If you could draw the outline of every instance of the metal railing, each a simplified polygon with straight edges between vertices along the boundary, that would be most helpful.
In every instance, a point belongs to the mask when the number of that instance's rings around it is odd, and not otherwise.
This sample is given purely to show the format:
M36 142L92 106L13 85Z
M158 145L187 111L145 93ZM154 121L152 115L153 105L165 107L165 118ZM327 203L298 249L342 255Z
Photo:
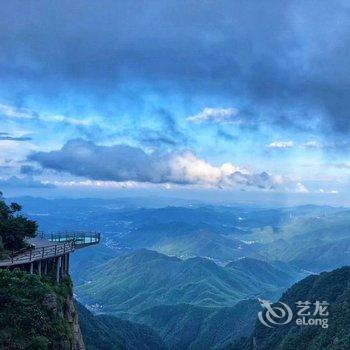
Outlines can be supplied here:
M74 241L76 246L81 245L83 245L96 244L100 242L100 233L96 232L64 232L60 233L53 233L44 237L47 239L53 242L67 242Z
M56 256L63 255L70 252L74 251L75 247L75 242L73 241L68 242L37 248L31 248L23 253L18 254L18 252L11 254L10 258L0 261L1 264L12 263L10 264L18 263L16 264L24 263Z
M0 266L6 266L14 264L20 264L37 260L40 260L65 254L73 251L77 248L100 243L100 233L96 232L77 232L69 231L57 233L45 234L42 232L37 235L44 239L54 243L52 244L41 247L33 247L21 249L22 250L14 252L6 259L0 260Z

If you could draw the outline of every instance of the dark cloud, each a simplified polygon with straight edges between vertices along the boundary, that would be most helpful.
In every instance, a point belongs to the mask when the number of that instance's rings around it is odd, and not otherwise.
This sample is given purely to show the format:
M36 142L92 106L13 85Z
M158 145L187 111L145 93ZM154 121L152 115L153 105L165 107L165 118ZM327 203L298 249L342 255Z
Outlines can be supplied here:
M162 133L168 135L179 143L183 145L184 145L188 142L188 138L187 137L184 133L179 127L174 117L171 112L163 108L162 108L157 111L161 121L162 125Z
M36 168L30 165L23 165L22 167L21 165L20 172L21 174L30 175L38 175L42 174L43 170L40 168Z
M10 134L6 133L0 133L0 142L1 140L6 141L29 141L33 139L30 137L23 136L17 137L11 136Z
M28 160L38 162L43 168L50 169L94 180L113 181L119 182L128 181L155 183L191 184L196 185L206 185L219 187L240 185L255 186L262 188L272 188L274 183L274 178L266 173L256 174L238 171L232 164L225 164L219 167L210 164L202 159L197 158L195 154L190 151L147 154L139 148L123 145L103 146L97 145L93 142L80 139L75 139L67 142L60 150L48 152L38 152L31 155Z
M99 1L62 0L58 2L13 0L2 3L2 19L0 23L0 77L3 85L19 93L51 97L66 91L92 95L100 101L114 94L121 85L129 82L146 84L162 93L171 90L185 96L213 94L246 101L259 111L263 109L268 112L267 122L283 126L302 125L305 120L314 119L313 127L326 132L330 128L336 132L345 133L350 130L350 62L348 58L350 51L350 7L347 1L245 1L154 1L150 2L105 0ZM319 124L315 116L323 116Z
M99 146L90 141L85 141L81 139L77 139L68 141L61 150L48 152L40 152L32 154L29 158L29 160L38 162L42 167L72 174L95 180L116 181L134 181L158 183L166 182L169 178L167 166L161 159L147 154L142 150L138 148L125 145L103 146Z
M176 121L171 112L163 108L156 110L155 117L159 125L158 129L142 128L137 132L136 138L144 145L158 148L165 147L171 148L177 146L186 146L189 141L189 137L180 128Z
M174 138L170 137L166 135L160 131L156 130L148 129L142 128L144 129L141 129L138 136L138 140L143 144L147 146L155 147L159 148L165 146L173 147L178 145L180 143Z
M227 132L223 129L219 128L217 131L217 136L220 138L222 138L226 140L227 141L237 141L238 139L238 137L229 133L230 132Z
M0 187L5 188L55 188L54 184L49 184L33 179L34 178L30 176L22 177L22 178L15 176L13 176L6 179L0 179Z

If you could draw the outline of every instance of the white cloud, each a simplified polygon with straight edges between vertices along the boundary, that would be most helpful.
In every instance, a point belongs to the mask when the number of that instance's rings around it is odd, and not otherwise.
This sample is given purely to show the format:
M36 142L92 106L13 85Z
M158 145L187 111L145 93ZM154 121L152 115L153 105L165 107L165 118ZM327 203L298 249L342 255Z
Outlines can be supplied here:
M320 143L318 141L312 140L310 141L308 141L301 146L301 147L305 148L314 149L321 149L325 147Z
M293 147L294 146L294 142L292 141L274 141L266 146L267 148L272 149L289 149Z
M310 192L306 186L299 182L296 185L296 189L294 190L298 193L308 193Z
M140 187L139 184L133 181L118 182L112 181L107 181L85 180L79 180L61 181L57 181L57 180L52 182L54 186L67 187L85 187L106 188L118 188L116 189L125 188L136 188Z
M345 162L341 163L333 164L333 166L337 167L335 168L346 169L350 169L350 162Z
M123 145L101 146L79 139L68 141L60 150L49 152L38 152L31 155L29 159L37 162L44 168L72 174L79 177L83 177L90 180L122 182L131 181L142 183L190 185L196 185L214 187L232 187L237 185L252 186L269 189L281 184L283 178L279 176L272 176L266 172L256 173L229 163L224 163L218 166L213 165L205 160L198 157L191 151L163 153L145 153L142 149Z
M318 190L318 193L327 194L337 194L340 192L337 190L325 190L321 188L321 189Z
M39 120L45 122L60 123L64 123L77 126L88 126L93 124L93 120L89 119L78 119L69 117L62 115L40 114L26 108L19 108L7 105L0 104L0 114L8 118L27 119L32 119Z
M20 177L14 176L12 176L8 178L0 178L0 186L6 188L52 188L56 187L54 185L47 182L43 182L38 180L36 180L31 176Z
M239 113L238 109L234 108L211 108L205 107L202 111L195 115L191 116L190 116L186 119L191 122L201 122L210 121L218 123L224 123L233 122L232 119L234 117ZM237 123L240 121L236 121Z
M40 120L48 122L65 123L77 126L88 126L92 124L92 121L88 119L83 119L83 120L67 117L63 115L44 115L39 117Z
M27 109L23 108L17 108L12 106L1 104L0 105L0 113L5 116L11 118L31 119L34 119L36 116L37 115L33 112Z

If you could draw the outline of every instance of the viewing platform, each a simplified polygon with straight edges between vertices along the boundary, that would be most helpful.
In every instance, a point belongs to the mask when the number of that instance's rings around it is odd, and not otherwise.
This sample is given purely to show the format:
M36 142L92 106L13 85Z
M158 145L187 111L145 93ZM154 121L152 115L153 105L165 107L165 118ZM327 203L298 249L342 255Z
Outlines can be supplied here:
M56 274L56 281L59 282L60 278L68 273L69 269L69 255L77 249L79 249L100 243L100 233L94 232L65 232L63 233L57 233L46 235L42 234L36 237L27 240L30 246L27 248L18 252L13 252L10 257L0 260L0 268L7 268L12 269L16 267L27 270L30 273L46 274L51 273L53 269Z

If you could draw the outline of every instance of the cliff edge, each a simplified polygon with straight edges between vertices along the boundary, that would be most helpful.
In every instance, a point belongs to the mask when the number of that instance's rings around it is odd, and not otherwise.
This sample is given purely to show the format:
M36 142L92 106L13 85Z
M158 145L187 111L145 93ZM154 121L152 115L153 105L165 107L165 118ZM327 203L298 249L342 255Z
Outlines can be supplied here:
M69 277L65 278L62 283L54 284L48 276L31 275L19 270L10 271L6 270L0 270L0 349L27 349L44 350L48 349L71 350L85 350L85 348L78 321L78 316L73 301L71 281Z

